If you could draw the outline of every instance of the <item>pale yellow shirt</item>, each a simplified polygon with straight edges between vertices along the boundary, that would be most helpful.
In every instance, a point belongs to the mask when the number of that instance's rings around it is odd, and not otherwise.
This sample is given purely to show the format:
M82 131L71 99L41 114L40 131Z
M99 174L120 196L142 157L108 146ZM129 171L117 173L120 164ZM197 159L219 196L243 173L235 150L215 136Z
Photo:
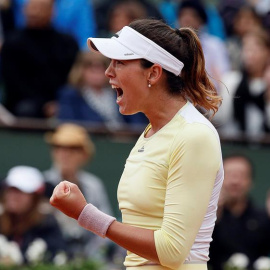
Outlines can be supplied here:
M216 218L217 202L223 179L223 169L219 137L215 129L209 121L196 110L189 101L163 128L149 138L145 138L143 133L132 150L126 162L124 170L118 186L118 195L119 207L122 213L122 219L123 223L147 229L154 230L155 245L161 266L145 266L155 269L180 269L184 263L205 264L208 260L208 251ZM124 264L127 267L147 265L151 262L135 254L128 251ZM152 127L148 126L145 132Z

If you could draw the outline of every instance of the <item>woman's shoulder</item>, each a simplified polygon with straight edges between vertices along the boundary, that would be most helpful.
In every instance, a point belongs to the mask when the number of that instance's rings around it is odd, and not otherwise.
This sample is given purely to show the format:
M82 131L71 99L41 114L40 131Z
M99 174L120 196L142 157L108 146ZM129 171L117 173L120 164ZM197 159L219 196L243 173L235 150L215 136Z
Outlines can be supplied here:
M179 111L178 116L175 120L175 142L182 143L194 142L198 141L199 142L212 140L219 141L219 136L216 129L209 119L189 102L183 109Z
M207 143L208 141L220 139L217 132L213 125L208 120L204 122L196 122L190 123L186 125L178 136L178 138L186 143L190 142L193 143L197 142L200 143Z

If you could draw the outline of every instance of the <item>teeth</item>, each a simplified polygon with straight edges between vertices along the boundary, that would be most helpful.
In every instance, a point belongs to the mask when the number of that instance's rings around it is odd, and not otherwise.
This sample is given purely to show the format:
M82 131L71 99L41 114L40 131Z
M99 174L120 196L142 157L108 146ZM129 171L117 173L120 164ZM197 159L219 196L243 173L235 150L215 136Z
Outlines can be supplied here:
M114 85L112 85L110 86L114 89L117 89L118 87Z

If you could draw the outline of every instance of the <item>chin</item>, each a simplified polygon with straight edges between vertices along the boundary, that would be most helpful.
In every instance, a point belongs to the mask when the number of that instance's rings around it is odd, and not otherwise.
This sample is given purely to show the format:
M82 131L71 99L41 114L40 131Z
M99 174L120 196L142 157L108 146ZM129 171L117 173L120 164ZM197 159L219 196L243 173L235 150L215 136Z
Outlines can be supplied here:
M119 108L119 112L123 115L134 115L135 114L139 112L137 111L132 111Z
M129 113L125 110L123 110L119 109L120 114L125 115L130 115L130 113Z

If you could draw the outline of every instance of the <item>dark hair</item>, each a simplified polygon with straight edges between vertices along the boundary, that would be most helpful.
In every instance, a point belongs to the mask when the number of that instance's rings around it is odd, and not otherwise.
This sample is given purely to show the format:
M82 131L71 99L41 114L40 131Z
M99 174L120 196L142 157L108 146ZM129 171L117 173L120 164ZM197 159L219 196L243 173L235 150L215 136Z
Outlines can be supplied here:
M172 73L165 70L164 71L167 76L167 84L171 94L180 94L191 101L195 105L203 108L208 111L213 111L214 115L216 113L221 102L221 97L218 96L214 85L209 79L205 69L205 61L200 41L195 31L190 28L181 28L177 31L161 21L152 19L143 19L139 20L133 21L129 26L135 30L148 38L160 46L185 64L180 76L176 76ZM142 64L145 69L153 64L143 59Z

